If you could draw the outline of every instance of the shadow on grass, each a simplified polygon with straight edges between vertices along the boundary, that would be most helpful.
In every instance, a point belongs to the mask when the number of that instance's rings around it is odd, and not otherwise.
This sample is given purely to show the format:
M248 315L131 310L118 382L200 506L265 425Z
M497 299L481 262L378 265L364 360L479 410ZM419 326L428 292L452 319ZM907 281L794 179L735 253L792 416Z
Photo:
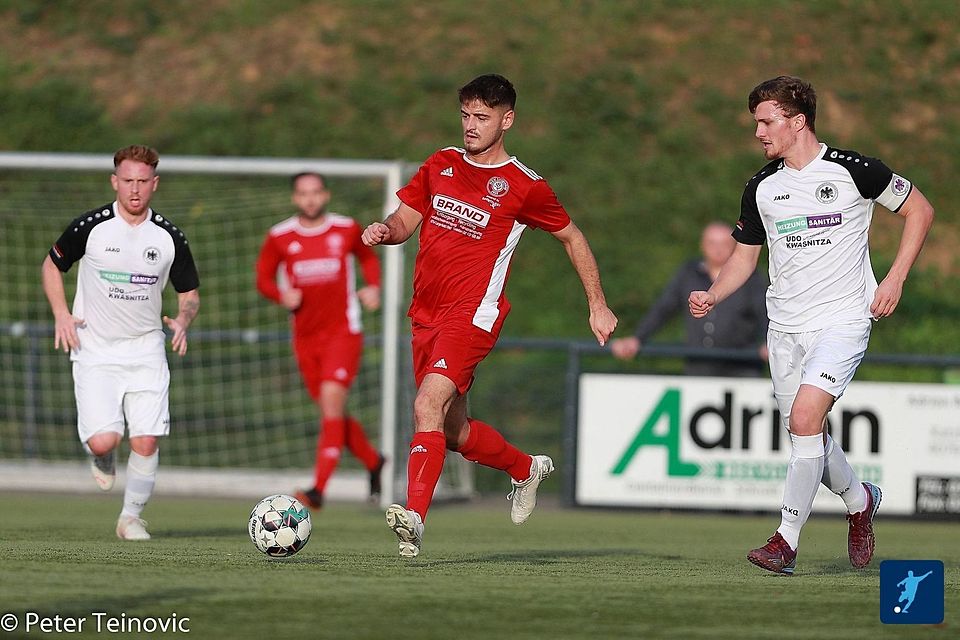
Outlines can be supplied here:
M421 561L417 562L417 566L426 567L452 565L472 565L489 562L514 563L520 563L536 565L546 565L567 563L590 559L621 557L629 557L634 558L641 556L645 559L654 559L671 562L682 561L684 556L671 555L645 554L635 548L612 548L610 549L584 550L558 549L554 550L547 549L534 551L527 550L510 553L506 552L487 554L474 554L454 559Z
M97 595L93 598L64 599L32 610L41 615L68 617L88 617L93 612L103 612L119 618L122 614L131 615L130 611L148 611L152 616L162 615L168 605L175 608L181 603L195 601L214 591L191 587L158 590L153 589L140 593L133 593L121 597Z
M219 527L197 528L192 527L181 529L158 529L153 534L157 539L178 538L230 538L238 536L238 527ZM244 530L240 529L241 533Z
M875 561L870 565L863 569L857 569L851 566L848 560L843 559L819 564L813 563L808 567L801 567L803 574L813 576L827 576L870 577L879 578L879 561Z
M806 577L810 578L831 577L857 578L864 579L879 579L879 560L874 560L872 564L863 569L857 569L851 566L848 560L843 559L818 562L814 561L803 562L798 559L797 570L795 576L789 576L756 568L756 574L772 578L785 578L800 579Z

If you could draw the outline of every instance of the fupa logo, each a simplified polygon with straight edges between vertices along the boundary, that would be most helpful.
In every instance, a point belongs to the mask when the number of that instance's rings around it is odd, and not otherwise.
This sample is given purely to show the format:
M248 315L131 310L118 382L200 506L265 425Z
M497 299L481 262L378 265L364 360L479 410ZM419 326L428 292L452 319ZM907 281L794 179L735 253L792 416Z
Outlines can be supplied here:
M941 624L944 619L944 597L945 593L944 564L941 560L884 560L880 565L880 619L883 624Z
M759 403L752 397L741 403L731 390L724 391L721 402L689 407L689 419L684 414L682 392L677 388L667 388L653 406L610 472L614 476L623 475L642 450L653 448L665 449L667 475L673 477L692 477L706 474L725 479L780 479L784 473L785 463L779 459L745 459L741 454L734 459L733 453L750 452L761 454L776 452L787 445L786 431L781 424L781 416L773 399L768 397L766 403ZM853 410L845 409L840 412L839 434L828 418L828 431L834 433L843 450L851 451L854 426L862 434L861 425L867 427L869 435L869 452L879 454L880 432L880 419L876 412L867 409ZM864 475L877 480L868 470ZM879 466L871 470L879 474Z

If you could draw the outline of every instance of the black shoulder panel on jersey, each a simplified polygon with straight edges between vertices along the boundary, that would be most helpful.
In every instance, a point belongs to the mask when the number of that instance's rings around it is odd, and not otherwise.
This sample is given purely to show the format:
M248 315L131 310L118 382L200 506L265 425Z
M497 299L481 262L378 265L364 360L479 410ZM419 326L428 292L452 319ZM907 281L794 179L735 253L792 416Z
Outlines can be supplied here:
M740 217L732 236L740 243L751 245L762 245L766 240L766 235L757 205L757 190L761 182L773 175L782 168L783 164L782 158L770 162L747 182L742 196Z
M113 217L113 211L112 202L89 211L74 219L66 228L49 251L49 257L62 273L68 271L72 265L83 257L90 233L95 226Z
M157 226L165 231L171 236L175 250L175 256L170 271L170 281L177 292L182 293L199 288L199 278L189 245L184 233L172 222L154 210L150 220Z
M835 163L845 168L851 176L859 192L864 199L873 200L880 196L889 184L892 178L892 171L880 159L864 156L852 150L845 150L828 147L824 155L823 160Z

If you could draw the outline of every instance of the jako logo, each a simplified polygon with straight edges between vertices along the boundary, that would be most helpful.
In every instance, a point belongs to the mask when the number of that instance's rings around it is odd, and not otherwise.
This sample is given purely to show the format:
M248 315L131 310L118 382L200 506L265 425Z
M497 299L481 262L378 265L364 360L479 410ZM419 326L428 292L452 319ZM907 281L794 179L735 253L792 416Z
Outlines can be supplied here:
M790 198L790 194L779 194L781 195L776 195L773 199L774 202L787 200Z
M836 383L836 378L833 376L825 372L820 373L820 378L826 379L832 383Z
M799 516L799 512L797 509L789 507L785 505L782 506L782 511L789 513L795 516Z
M693 447L703 450L751 450L751 434L757 424L769 430L771 451L779 451L786 432L781 423L781 416L777 407L749 405L745 403L735 403L733 391L725 391L721 406L705 405L694 408L685 428ZM681 459L681 439L683 435L681 389L667 388L642 424L634 437L611 470L612 475L622 475L643 447L662 447L667 450L667 475L677 477L693 477L705 472L698 463ZM858 418L869 427L871 453L879 453L880 421L876 413L866 409L858 411L842 410L839 439L843 451L850 451L852 426ZM715 471L717 477L730 477L728 466L720 461ZM723 426L718 435L705 436L704 431L714 435L717 417ZM665 418L667 423L665 430L659 426ZM708 427L700 426L706 416ZM828 417L828 429L832 426Z

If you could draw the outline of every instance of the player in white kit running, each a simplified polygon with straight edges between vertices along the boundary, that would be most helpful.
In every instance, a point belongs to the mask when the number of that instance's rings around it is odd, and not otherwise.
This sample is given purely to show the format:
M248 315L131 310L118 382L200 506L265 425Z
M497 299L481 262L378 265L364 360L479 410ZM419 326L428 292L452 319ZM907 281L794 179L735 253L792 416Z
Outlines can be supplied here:
M797 77L781 76L756 86L747 100L765 156L770 162L746 184L734 237L739 244L709 291L693 291L688 299L692 315L699 318L741 286L755 269L763 243L768 243L770 285L767 292L769 361L776 400L791 437L792 451L786 474L781 524L765 546L752 550L746 558L756 565L773 572L793 574L801 529L808 517L820 482L843 499L849 515L848 552L851 564L859 569L870 563L875 543L872 522L882 496L879 486L858 480L843 451L824 430L827 414L848 385L867 348L872 321L892 315L901 297L903 284L922 247L934 216L933 208L918 189L879 160L819 143L815 131L816 95L812 86ZM886 277L878 285L870 263L867 233L876 202L905 219L899 250Z
M153 490L158 462L158 438L169 434L168 374L163 323L173 332L172 347L182 357L187 351L186 331L199 310L198 275L185 235L175 224L148 206L159 182L156 170L159 158L155 149L135 144L120 150L114 156L115 171L110 180L117 196L115 201L87 212L71 222L49 252L42 266L43 287L55 318L55 348L71 353L80 438L92 457L91 470L101 490L111 489L116 475L115 451L127 426L130 444L123 508L115 531L124 540L145 540L151 538L140 515ZM178 293L178 316L161 318L162 291L169 279ZM79 261L77 288L72 311L67 306L62 274Z

